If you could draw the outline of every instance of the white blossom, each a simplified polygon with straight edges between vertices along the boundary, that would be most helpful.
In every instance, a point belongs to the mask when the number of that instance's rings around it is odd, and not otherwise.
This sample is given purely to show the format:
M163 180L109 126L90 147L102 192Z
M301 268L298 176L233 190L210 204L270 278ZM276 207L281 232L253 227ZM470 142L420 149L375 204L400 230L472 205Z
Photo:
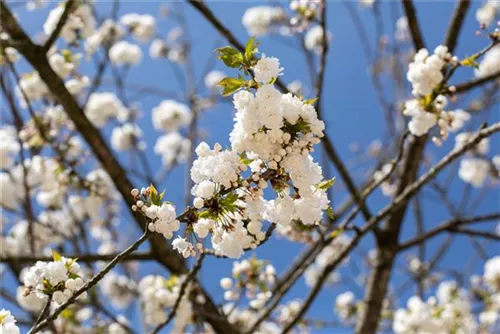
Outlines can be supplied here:
M122 103L116 96L114 93L106 92L97 92L91 94L85 107L84 113L93 125L100 128L104 126L110 119L115 118L121 120L125 120L128 114L128 111Z
M72 43L77 41L80 38L84 39L91 35L94 31L96 22L93 16L91 6L86 4L80 4L76 9L71 12L59 35L62 38L68 43ZM50 12L43 26L44 31L46 35L50 35L55 29L65 9L65 5L58 5Z
M395 39L400 42L404 42L410 40L411 36L410 34L408 21L406 16L402 16L396 21L395 26Z
M192 114L188 106L173 100L164 100L157 106L153 108L152 113L152 119L154 127L158 130L169 131L176 131L182 127L186 126L190 123L192 118Z
M305 36L304 43L307 50L312 51L319 55L320 54L322 53L324 46L323 44L324 34L323 28L319 25L316 25L308 30ZM328 41L331 37L329 33L327 33L327 39Z
M161 206L151 205L145 212L148 217L154 221L150 223L148 227L151 231L163 234L166 238L171 239L173 236L173 232L178 231L180 227L180 224L176 217L177 217L175 207L173 204L163 203Z
M459 171L458 170L458 174L461 180L474 186L479 188L483 186L487 178L490 167L489 162L483 159L477 158L465 158L461 160Z
M124 151L129 150L134 147L138 147L140 149L144 148L144 143L139 142L142 135L142 131L137 125L130 123L126 123L122 125L114 128L111 134L111 144L114 149L118 151Z
M484 55L480 63L479 62L479 67L475 71L475 76L478 78L482 78L491 75L500 71L500 46L495 46Z
M20 146L17 137L17 132L15 128L11 126L4 126L0 128L0 168L5 169L10 168L14 163L16 156L20 149Z
M283 11L280 7L262 6L255 6L247 9L244 14L242 20L243 24L247 30L250 35L257 35L255 36L263 35L269 32L274 24L279 23L284 17Z
M112 63L118 65L137 65L142 59L142 50L136 45L125 41L121 41L114 44L109 50L109 57Z
M125 15L120 18L120 22L125 26L130 29L133 37L142 42L146 42L150 40L154 36L156 29L156 21L154 17L150 15L144 14L131 13Z
M15 318L11 315L11 312L7 310L2 308L0 311L0 332L3 334L19 334L20 332L19 328L16 326L16 322Z
M175 163L182 163L186 162L191 148L191 144L190 140L182 136L177 132L172 132L159 137L154 147L154 152L162 156L163 165L167 167L171 166Z
M443 46L439 46L434 50L434 54L430 55L427 49L421 49L415 54L413 62L409 64L407 76L408 81L412 83L412 94L416 97L424 96L431 93L436 86L443 80L443 75L441 71L448 58L451 58L448 52L447 47Z
M477 9L476 14L476 18L479 23L479 24L483 25L487 27L488 26L494 21L498 11L500 7L500 4L495 0L487 0L482 6Z
M254 68L255 80L262 83L269 83L273 79L277 79L281 72L282 72L283 68L280 68L280 64L278 59L274 57L267 57L263 54L257 63Z

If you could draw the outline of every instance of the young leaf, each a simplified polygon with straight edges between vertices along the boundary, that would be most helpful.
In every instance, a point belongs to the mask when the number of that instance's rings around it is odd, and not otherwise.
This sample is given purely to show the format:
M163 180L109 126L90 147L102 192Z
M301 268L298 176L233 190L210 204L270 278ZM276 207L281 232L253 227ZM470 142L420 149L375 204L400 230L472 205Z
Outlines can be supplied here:
M245 48L244 59L246 62L250 62L253 58L254 54L258 51L257 50L258 43L255 42L255 38L253 35L247 42Z
M305 104L312 105L318 100L318 97L314 97L316 98L312 98L304 101Z
M335 182L335 177L332 178L332 179L321 181L323 182L319 183L317 187L322 190L326 190L325 191L332 187Z
M332 231L330 234L330 237L335 238L337 237L344 232L344 229L340 228L340 229Z
M242 65L243 61L243 56L239 51L234 48L230 46L219 48L215 50L218 54L218 58L222 60L226 66L233 68L238 68Z
M223 79L219 82L219 86L223 87L223 90L222 95L224 96L228 96L234 93L246 85L246 80L240 76L237 78L227 77Z
M56 251L54 250L52 250L52 256L54 261L61 261L62 259L61 255Z
M334 212L332 207L330 205L326 211L328 217L332 220L336 219L335 218Z
M473 67L476 69L480 68L479 67L478 63L476 61L477 56L475 55L473 55L461 61L460 64L463 66L469 67Z

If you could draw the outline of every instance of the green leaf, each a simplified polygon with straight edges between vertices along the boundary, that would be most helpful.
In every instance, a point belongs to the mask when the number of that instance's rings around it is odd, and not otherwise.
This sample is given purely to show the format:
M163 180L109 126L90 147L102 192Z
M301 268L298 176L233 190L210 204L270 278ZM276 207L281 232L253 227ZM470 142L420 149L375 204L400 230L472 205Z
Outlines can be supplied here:
M244 152L240 154L240 160L243 164L248 165L254 161L254 159L249 159L247 156L246 152Z
M57 261L61 261L62 259L61 255L56 251L54 250L52 250L52 254L53 260L57 262Z
M340 229L333 231L330 233L330 237L334 238L334 239L344 232L344 230L345 229L341 228Z
M312 98L304 101L305 104L312 105L318 100L318 97L314 97L316 98Z
M258 43L255 42L255 36L252 36L247 42L245 48L244 56L244 60L248 63L249 63L253 60L254 56L254 55L257 51Z
M65 62L70 63L72 62L72 55L71 50L67 49L63 49L61 52L62 55L65 61Z
M328 217L332 220L336 219L335 218L334 212L332 207L330 205L326 211Z
M223 79L219 82L219 86L223 87L223 90L222 95L224 96L228 96L234 93L246 85L246 81L243 77L239 76L238 77L238 78L227 77Z
M317 186L318 189L325 190L325 191L332 187L334 185L335 181L336 178L334 176L332 179L321 181Z
M162 203L162 199L164 195L165 191L165 189L160 195L157 190L152 183L149 188L149 197L150 201L152 204L160 206Z
M163 198L166 190L165 188L158 196L159 201L162 201Z
M465 59L460 62L460 65L468 67L473 67L476 69L480 68L479 67L479 65L476 61L477 55L473 55Z
M230 46L219 48L215 50L218 54L218 58L223 61L226 66L233 68L239 68L242 64L244 60L244 58L241 52Z

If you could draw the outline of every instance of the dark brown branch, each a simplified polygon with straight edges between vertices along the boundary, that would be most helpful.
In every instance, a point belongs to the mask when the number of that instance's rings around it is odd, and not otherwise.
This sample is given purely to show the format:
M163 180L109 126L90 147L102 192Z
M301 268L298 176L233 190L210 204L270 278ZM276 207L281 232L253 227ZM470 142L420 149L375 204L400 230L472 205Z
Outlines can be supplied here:
M456 93L462 93L481 86L486 84L499 78L500 78L500 71L498 71L483 77L472 80L468 82L456 85L455 84L456 89Z
M450 232L455 233L467 235L473 237L478 237L488 239L495 241L500 241L500 235L491 232L474 230L465 228L459 228L455 229L451 229Z
M470 0L460 0L457 4L453 13L453 16L450 22L445 40L445 44L448 48L448 51L453 54L453 52L457 44L458 38L461 31L466 14L470 6Z
M49 37L45 43L43 47L44 52L48 52L59 36L69 16L75 8L76 1L74 0L70 0L66 2L64 10L56 26L56 27Z
M464 225L468 225L470 224L491 221L495 221L500 219L500 213L495 213L491 214L474 217L464 218L456 218L443 223L437 227L413 239L404 242L400 244L398 248L398 252L402 251L420 244L433 237L443 232L449 231Z
M409 27L413 43L416 50L417 51L423 48L425 48L425 44L419 25L416 14L416 10L413 4L413 0L402 0L402 6L403 4L404 11L408 20Z

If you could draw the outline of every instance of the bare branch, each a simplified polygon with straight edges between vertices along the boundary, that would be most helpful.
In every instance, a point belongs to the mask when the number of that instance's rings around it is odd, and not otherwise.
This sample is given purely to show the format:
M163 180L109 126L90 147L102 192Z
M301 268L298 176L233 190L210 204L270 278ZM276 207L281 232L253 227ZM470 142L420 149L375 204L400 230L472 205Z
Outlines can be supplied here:
M466 92L472 89L479 87L497 79L500 78L500 71L498 71L483 77L472 80L468 82L456 85L455 84L456 89L456 93L461 93Z
M444 45L448 46L448 51L452 54L457 44L458 38L461 31L466 14L470 6L470 0L460 0L457 4L455 9L447 31L447 35L446 36Z
M417 51L425 47L425 43L419 25L416 14L416 10L413 4L413 0L402 0L402 4L406 15L408 20L409 27L414 46Z
M74 0L70 0L65 3L65 7L63 12L56 26L56 27L49 37L45 43L43 47L44 52L48 52L59 36L60 33L66 23L67 20L72 12L75 8L76 1Z
M413 239L404 242L400 244L398 248L398 252L403 251L420 244L433 237L443 232L449 231L464 225L489 221L494 221L500 219L500 213L494 213L492 214L479 216L466 218L456 218L443 223L437 227Z

